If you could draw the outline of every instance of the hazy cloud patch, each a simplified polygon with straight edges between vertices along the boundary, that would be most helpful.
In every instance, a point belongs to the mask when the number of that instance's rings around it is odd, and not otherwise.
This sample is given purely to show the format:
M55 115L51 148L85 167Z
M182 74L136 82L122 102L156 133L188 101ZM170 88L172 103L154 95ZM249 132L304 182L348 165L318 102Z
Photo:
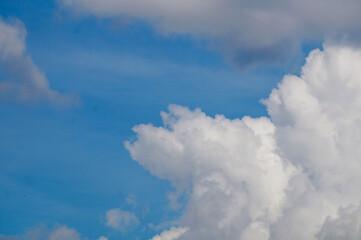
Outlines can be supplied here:
M7 21L0 18L0 73L4 74L0 82L0 99L8 101L15 101L25 103L32 103L40 101L43 101L60 106L78 105L80 101L78 97L74 95L60 93L50 88L49 83L45 75L34 63L31 57L26 51L26 44L25 42L27 33L24 25L21 21L14 19Z
M106 226L110 227L116 230L123 232L125 232L139 225L139 220L135 215L134 213L122 210L118 208L114 208L116 209L111 209L106 212Z
M9 236L0 235L0 240L88 240L88 238L84 237L83 238L79 232L78 232L73 228L71 228L67 227L69 226L56 224L52 229L47 228L45 225L41 225L33 228L23 235ZM99 240L106 240L108 239L104 237L100 237Z

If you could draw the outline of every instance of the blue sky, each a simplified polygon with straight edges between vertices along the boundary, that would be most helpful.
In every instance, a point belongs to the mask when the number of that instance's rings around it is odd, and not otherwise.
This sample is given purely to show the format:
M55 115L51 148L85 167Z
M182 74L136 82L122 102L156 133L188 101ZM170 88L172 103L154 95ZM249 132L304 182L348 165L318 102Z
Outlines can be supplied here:
M188 106L192 108L199 107L211 115L222 113L230 117L239 117L246 113L257 116L266 114L264 107L259 103L259 99L265 97L282 75L282 70L264 69L242 72L226 63L218 53L208 50L197 40L185 36L167 38L158 34L148 26L141 23L128 26L123 26L111 20L98 20L93 18L77 19L61 12L54 1L2 1L0 9L3 18L18 18L25 24L28 34L26 41L27 49L34 61L46 74L52 87L63 92L72 91L80 95L82 103L80 107L59 110L45 105L30 106L9 102L1 102L1 187L2 191L1 204L0 233L7 235L25 233L27 229L42 223L51 226L55 223L67 224L90 238L95 238L105 232L116 238L150 238L156 231L148 227L148 223L157 224L174 219L179 213L168 207L167 193L172 192L172 188L167 181L155 178L132 160L122 143L133 136L131 129L134 125L144 122L160 123L159 113L172 103ZM124 234L113 232L104 226L106 211L111 208L134 209L126 203L126 198L131 194L135 195L138 203L136 210L139 214L146 209L150 209L136 230Z
M123 16L117 17L112 14L104 17L91 13L81 14L61 7L59 2L48 0L23 1L19 0L2 0L0 4L1 21L10 22L14 19L20 20L26 29L26 51L36 66L44 72L52 90L62 93L71 93L79 98L79 103L72 106L55 106L45 101L14 101L10 99L1 99L0 107L0 234L19 236L33 228L45 224L49 229L58 224L72 228L90 239L98 239L101 235L111 239L149 239L172 226L172 222L182 217L189 194L185 191L180 198L182 207L174 209L170 206L168 194L177 191L172 181L145 167L140 160L134 161L124 146L125 140L135 141L133 126L144 123L151 123L157 126L162 125L160 111L166 111L169 104L178 104L192 109L201 108L209 117L222 114L231 119L241 118L245 115L253 117L268 116L267 109L259 100L267 98L272 89L276 87L285 74L298 74L305 62L305 58L313 48L322 48L324 37L311 38L312 32L300 37L296 47L290 48L285 60L269 60L261 54L245 49L233 48L242 56L238 63L235 56L217 46L226 42L222 37L215 46L211 37L200 37L191 31L185 34L170 30L172 26L162 29L141 16L136 16L136 20L130 20ZM117 208L132 213L139 219L139 224L122 231L107 226L106 211ZM10 76L4 63L0 70L0 81L4 81ZM256 61L249 66L244 63L245 56Z

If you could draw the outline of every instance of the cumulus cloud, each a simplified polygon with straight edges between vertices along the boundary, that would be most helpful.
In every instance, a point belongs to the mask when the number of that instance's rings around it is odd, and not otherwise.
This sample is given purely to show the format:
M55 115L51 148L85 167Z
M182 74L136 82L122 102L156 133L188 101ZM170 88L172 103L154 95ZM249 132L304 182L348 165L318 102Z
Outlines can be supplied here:
M145 21L152 25L159 31L165 34L173 33L191 35L196 37L218 42L218 48L231 60L235 63L242 66L259 61L275 62L277 56L281 58L290 55L294 52L301 40L323 40L324 36L333 36L339 34L359 37L361 32L358 24L361 20L361 3L357 0L346 0L341 2L337 0L306 1L298 0L255 1L251 0L175 0L171 1L165 0L156 0L152 1L144 0L131 1L127 0L58 0L60 6L66 9L71 9L79 13L93 15L100 17L125 17Z
M166 230L164 231L159 235L154 236L151 240L175 240L177 239L181 236L188 231L188 228L181 227L177 228L173 227L169 230Z
M124 232L135 227L140 224L139 223L139 219L132 213L127 211L124 211L118 208L113 209L109 210L106 213L106 226L107 226L119 231Z
M344 46L325 45L323 51L316 49L310 53L299 76L287 75L263 102L267 107L270 117L252 118L247 116L240 119L230 120L219 114L214 117L208 116L198 109L192 111L185 107L170 105L168 113L161 113L164 127L156 127L150 124L135 126L136 140L125 144L132 157L155 176L170 180L178 190L190 193L183 215L177 222L190 230L178 238L182 240L210 239L273 240L305 240L360 239L359 203L361 199L361 174L361 136L361 49Z
M215 118L208 117L198 109L194 111L173 104L169 109L169 113L161 113L166 128L159 128L148 125L141 125L134 128L138 138L137 142L125 144L133 158L157 176L171 180L179 188L187 188L191 190L188 206L180 223L188 227L187 239L238 239L242 234L251 235L256 235L262 239L267 239L269 232L269 224L273 223L280 215L282 205L285 200L285 191L288 186L288 180L295 170L292 166L284 162L277 153L276 144L274 140L274 127L270 120L266 118L255 119L248 117L241 119L230 120L218 114Z
M294 239L314 239L314 235L327 217L336 217L340 207L346 207L352 204L357 204L361 199L361 189L357 183L361 180L360 142L361 130L360 118L361 108L361 73L360 69L361 59L361 50L349 47L325 46L324 51L316 50L312 51L307 59L300 76L286 76L277 89L273 90L269 98L265 102L272 120L276 127L276 140L279 147L282 151L282 156L300 169L301 173L293 181L293 188L289 195L289 200L275 232L276 239L285 239L286 237ZM297 222L303 224L303 229L292 226Z
M274 127L268 118L253 119L248 117L242 119L230 120L220 115L213 118L207 116L199 110L191 111L189 109L174 105L169 108L170 113L162 115L166 128L157 128L150 125L141 125L133 128L137 134L138 140L132 144L126 144L133 158L157 176L171 180L176 187L183 188L190 188L192 193L188 205L181 222L190 228L186 239L218 239L223 238L230 239L238 239L243 233L249 235L260 233L266 235L259 239L267 239L269 224L275 221L281 213L282 204L285 200L285 190L288 186L288 180L294 171L291 165L284 163L276 151L276 146L273 135Z
M36 66L26 50L26 46L25 42L27 33L24 24L18 20L13 19L7 22L0 18L0 73L4 73L0 82L0 99L9 100L28 103L38 101L46 101L60 106L78 104L79 100L77 97L69 94L62 94L50 88L49 83L44 73Z

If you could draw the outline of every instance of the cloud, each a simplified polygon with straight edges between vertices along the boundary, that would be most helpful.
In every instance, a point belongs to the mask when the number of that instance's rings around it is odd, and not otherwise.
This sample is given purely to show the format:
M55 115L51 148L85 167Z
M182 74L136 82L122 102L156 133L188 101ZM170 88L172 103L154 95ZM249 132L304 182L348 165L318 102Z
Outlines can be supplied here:
M353 205L345 208L341 208L338 213L338 217L334 218L327 218L318 236L320 240L336 240L343 239L352 240L356 240L360 239L361 235L361 210L360 205Z
M107 226L119 231L124 232L135 227L140 224L139 223L139 219L132 213L127 211L124 211L118 208L113 209L109 210L106 213L106 226Z
M126 198L126 200L127 204L133 206L131 207L136 207L138 205L137 200L137 199L136 195L132 194L129 194Z
M83 238L80 233L78 233L75 229L67 227L66 225L62 225L56 224L52 230L48 229L45 225L41 225L37 227L35 227L28 231L26 234L13 236L8 236L0 235L0 240L84 240L88 238ZM99 240L106 240L108 239L104 237L100 237Z
M296 0L257 1L247 0L176 0L172 1L162 0L149 1L145 0L132 1L126 0L105 0L101 1L93 0L57 0L62 8L69 9L84 15L93 15L103 18L111 17L116 18L122 17L145 21L152 25L160 32L166 34L180 34L189 35L219 43L217 47L228 59L241 66L248 65L259 61L272 62L292 55L298 47L300 41L323 40L325 36L346 35L359 38L361 32L358 24L361 20L361 3L357 0L346 0L342 2L335 0L308 1Z
M290 192L288 201L282 217L275 228L275 239L285 239L287 235L289 239L313 239L319 228L327 217L336 217L340 207L346 207L352 204L357 204L361 199L361 189L357 183L361 182L360 171L361 171L360 148L361 124L360 120L361 106L361 72L359 67L361 63L361 49L344 46L326 46L323 51L317 49L310 53L303 68L300 76L285 76L278 88L273 90L269 98L265 102L272 120L276 127L276 141L282 153L283 158L298 167L301 172L293 181L293 188ZM294 227L297 222L303 227Z
M101 238L100 236L98 240L107 240L109 239L103 236L101 236Z
M20 20L13 19L7 22L0 18L0 73L4 74L0 83L0 99L27 103L39 101L45 101L60 106L64 106L78 104L79 100L76 96L68 94L63 94L51 89L48 81L45 75L34 63L29 54L26 53L26 46L25 41L27 33L24 25Z
M170 105L168 113L161 113L164 127L156 127L150 124L135 125L136 141L124 143L132 158L156 176L171 181L178 190L189 193L188 200L182 216L177 223L189 229L185 236L179 236L180 240L212 239L271 240L331 240L333 236L346 236L338 239L360 239L359 206L361 199L361 163L360 159L361 153L361 49L345 46L325 45L323 50L316 49L310 53L302 70L300 76L286 75L264 102L267 107L270 117L252 118L247 116L240 119L230 120L219 114L214 117L207 116L199 109L192 111L187 108L175 105Z
M186 239L238 239L243 233L249 235L261 233L266 236L257 235L259 240L264 239L269 235L269 224L273 223L281 214L281 208L285 198L285 191L288 186L288 181L294 170L292 166L284 163L277 153L274 137L274 127L269 119L265 118L254 119L249 117L241 119L230 120L220 115L213 118L207 116L198 109L194 111L173 104L169 109L169 113L161 113L166 128L159 128L148 125L141 125L134 128L137 135L137 141L133 143L125 143L132 157L155 175L159 177L169 179L177 187L191 192L186 210L180 224L189 227Z
M71 229L65 226L62 226L57 229L49 234L48 240L80 240L80 235L75 229Z
M172 227L170 230L166 230L164 231L159 235L154 236L151 240L175 240L179 238L181 236L188 231L188 228L179 227L179 228Z

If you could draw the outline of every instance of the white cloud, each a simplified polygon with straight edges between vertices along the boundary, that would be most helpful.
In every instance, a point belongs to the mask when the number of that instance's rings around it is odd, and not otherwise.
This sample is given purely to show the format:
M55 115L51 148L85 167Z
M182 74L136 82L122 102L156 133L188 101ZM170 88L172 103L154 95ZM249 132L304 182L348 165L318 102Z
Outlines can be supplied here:
M360 227L358 216L361 197L361 160L361 49L344 46L325 45L323 51L315 50L311 52L303 68L300 76L286 75L282 81L264 102L269 112L270 118L246 118L231 120L221 115L209 117L198 109L191 111L186 108L173 105L169 107L169 113L162 113L164 127L155 127L150 124L137 126L133 129L137 135L136 141L126 143L127 148L134 159L156 176L170 180L179 189L190 193L188 202L182 217L177 223L190 229L186 235L178 237L182 240L210 239L247 240L305 240L333 240L332 236L346 236L338 239L360 239L359 231Z
M135 226L139 225L139 220L133 213L116 208L117 209L112 209L107 211L106 214L106 226L107 226L119 231L124 232L135 227Z
M281 208L285 198L285 191L288 186L288 181L294 170L291 165L284 163L277 153L274 138L274 127L268 118L255 119L248 117L242 119L230 120L220 115L213 118L207 116L199 110L191 111L183 107L171 105L169 114L161 113L166 128L157 128L150 125L141 125L134 128L137 133L138 140L132 144L126 144L133 158L157 176L171 180L179 188L189 188L192 193L189 199L188 205L181 222L190 229L187 235L187 239L238 239L246 228L248 236L260 231L269 234L268 228L281 214Z
M101 236L101 238L100 236L98 240L108 240L108 238L107 237Z
M188 231L188 228L181 227L177 228L173 227L169 230L166 230L164 231L159 235L154 236L151 240L175 240L177 239L181 236Z
M284 158L296 165L303 173L293 180L293 188L289 195L289 201L283 217L276 228L281 230L275 232L276 239L285 239L286 237L294 239L314 239L313 235L317 232L327 216L335 217L339 208L358 203L361 199L361 189L357 183L361 182L360 140L361 132L360 116L361 112L361 73L360 69L361 59L361 50L349 47L325 46L325 51L315 50L311 52L302 71L301 76L286 76L277 89L273 90L269 98L265 102L272 120L276 126L276 140ZM301 227L292 227L296 222L300 223Z
M24 24L18 20L13 20L6 22L0 18L0 71L5 73L5 80L1 78L0 85L0 99L7 100L12 100L26 103L43 100L60 106L78 104L79 100L77 97L69 94L62 94L51 89L48 81L45 75L34 63L30 56L26 52L26 46L25 41L27 33Z
M166 34L172 33L185 34L207 39L218 41L220 50L229 58L240 65L246 65L258 60L275 61L277 57L284 56L293 53L300 40L321 40L328 35L333 36L339 34L359 37L361 32L358 24L361 20L361 3L357 0L345 0L341 2L337 0L324 0L314 1L292 0L285 1L281 0L272 1L234 0L175 0L171 1L165 0L139 0L135 1L127 0L58 0L61 7L74 10L79 13L93 15L100 17L121 17L145 20L159 31Z

